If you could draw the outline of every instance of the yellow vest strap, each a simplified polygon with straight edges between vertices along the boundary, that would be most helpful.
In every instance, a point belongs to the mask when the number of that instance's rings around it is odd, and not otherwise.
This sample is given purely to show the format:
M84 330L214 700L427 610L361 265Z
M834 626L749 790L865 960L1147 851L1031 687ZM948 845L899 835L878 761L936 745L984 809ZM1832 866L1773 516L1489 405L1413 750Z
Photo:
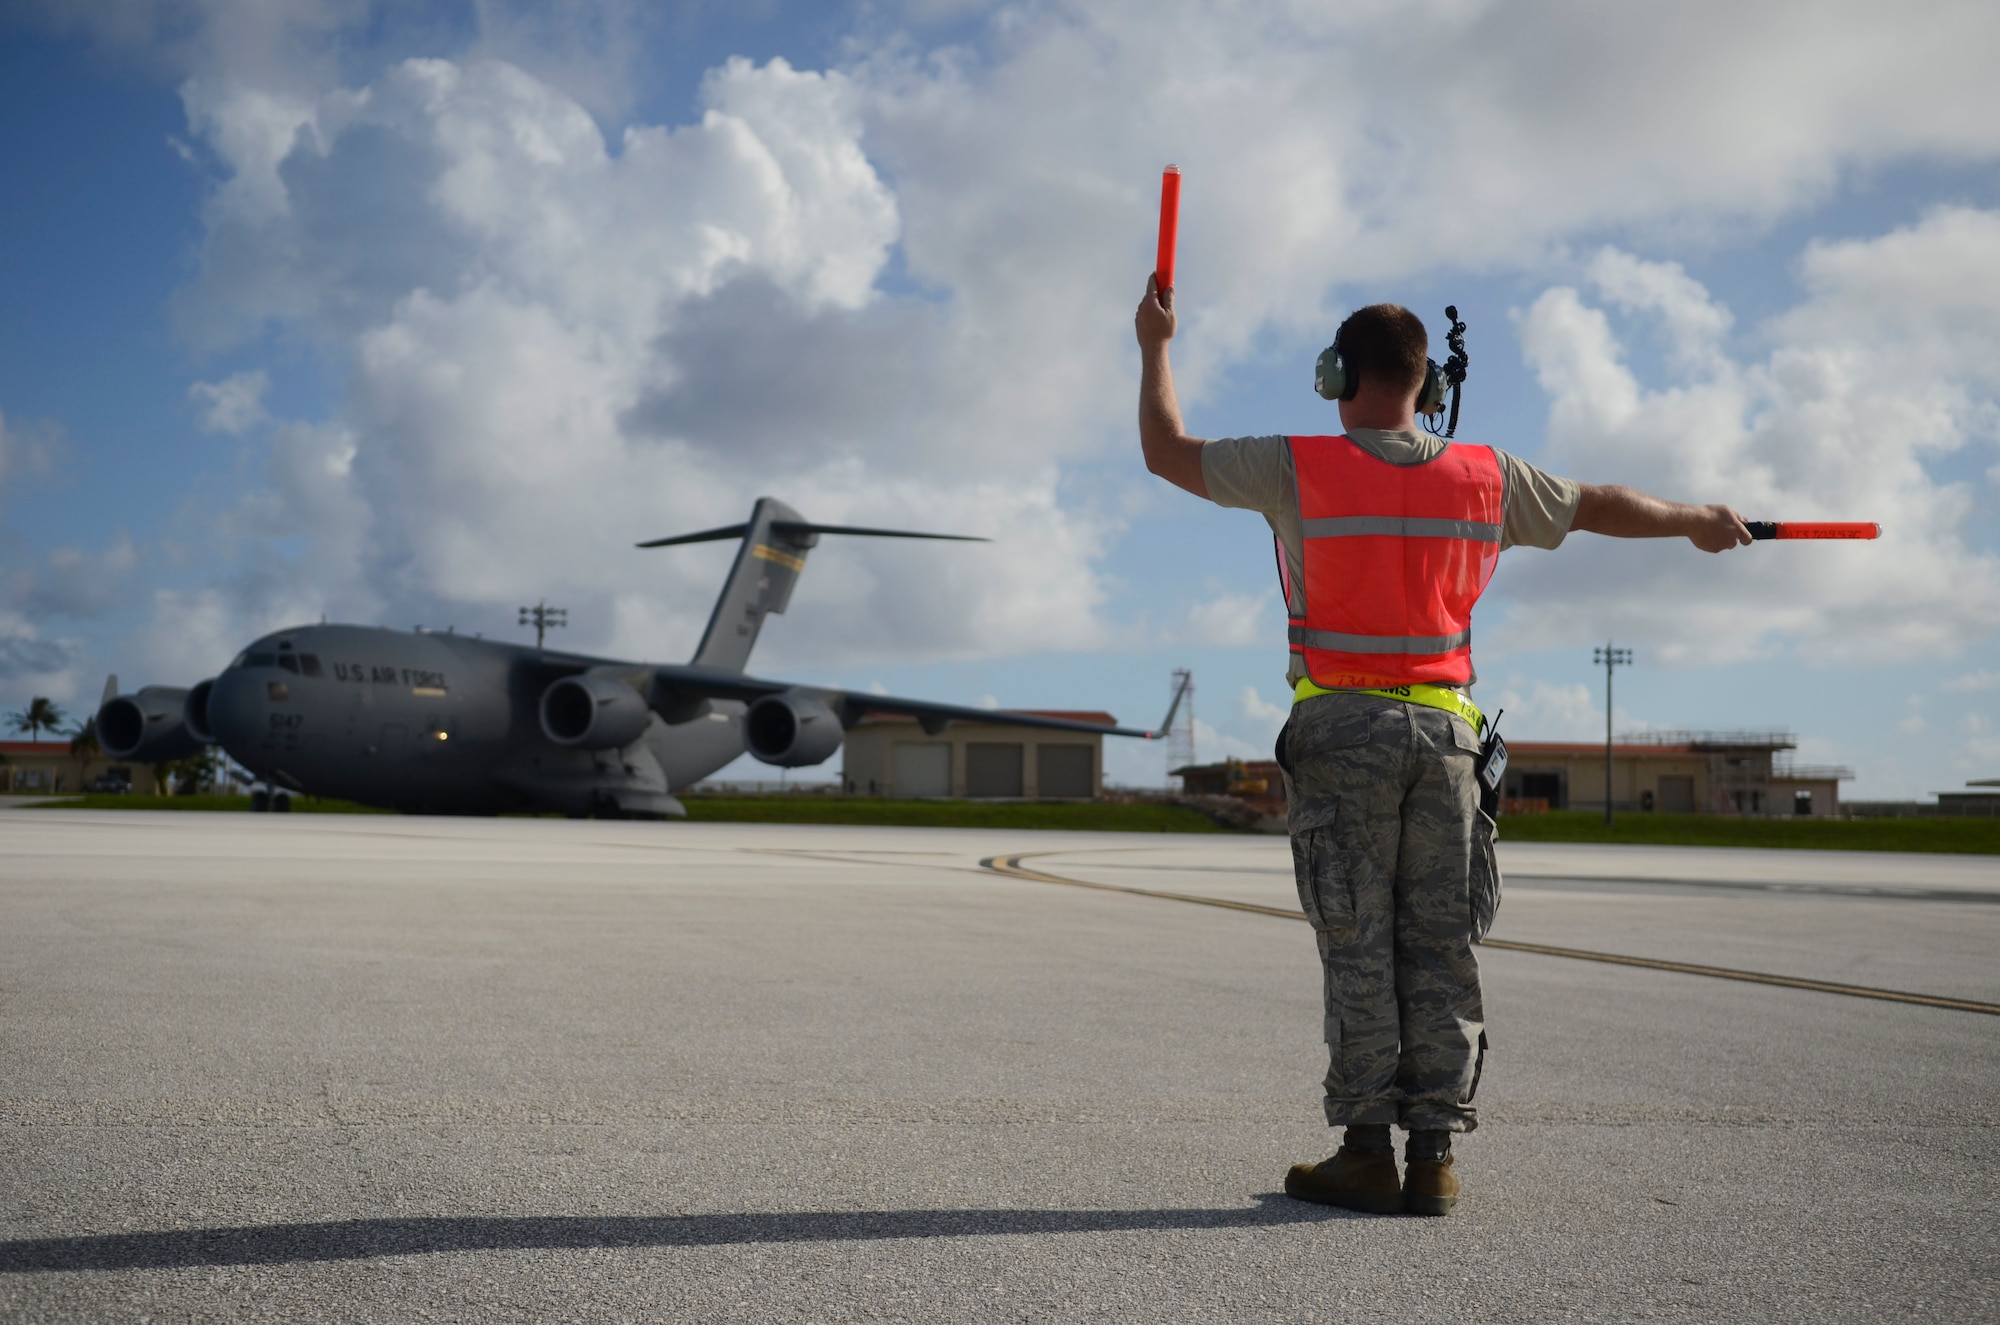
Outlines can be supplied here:
M1485 723L1482 711L1461 692L1446 686L1430 683L1421 683L1387 688L1332 690L1318 686L1309 678L1302 678L1295 686L1294 703L1325 694L1358 694L1382 697L1433 708L1459 715L1472 725L1476 734L1483 734Z

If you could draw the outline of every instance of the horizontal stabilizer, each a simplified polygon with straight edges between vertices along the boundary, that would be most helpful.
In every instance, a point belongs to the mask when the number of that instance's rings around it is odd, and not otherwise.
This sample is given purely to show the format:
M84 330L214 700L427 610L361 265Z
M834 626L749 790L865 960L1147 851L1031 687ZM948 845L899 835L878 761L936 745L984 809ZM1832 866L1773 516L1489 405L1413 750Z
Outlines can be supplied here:
M831 534L836 535L867 536L958 541L993 541L984 537L847 526L831 525L779 520L771 522L772 531L783 537L796 538L805 535Z
M636 544L638 548L647 548L740 538L750 527L744 523L683 535L663 538Z
M860 527L818 524L801 521L773 520L768 527L779 537L794 541L823 534L959 541L992 541L983 537ZM748 524L737 524L698 532L637 543L638 548L651 548L740 538L748 529Z

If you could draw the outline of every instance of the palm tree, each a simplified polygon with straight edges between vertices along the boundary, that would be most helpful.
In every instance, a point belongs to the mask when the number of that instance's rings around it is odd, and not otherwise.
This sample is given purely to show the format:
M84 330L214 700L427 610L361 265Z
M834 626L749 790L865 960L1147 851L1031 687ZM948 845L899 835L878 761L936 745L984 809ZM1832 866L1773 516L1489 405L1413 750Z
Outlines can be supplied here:
M71 732L70 753L80 760L82 782L88 783L89 779L89 768L92 760L101 756L102 752L93 716L78 724Z
M11 727L15 732L29 732L32 740L38 743L40 730L58 730L64 720L64 714L48 697L37 696L31 699L28 707L6 716Z

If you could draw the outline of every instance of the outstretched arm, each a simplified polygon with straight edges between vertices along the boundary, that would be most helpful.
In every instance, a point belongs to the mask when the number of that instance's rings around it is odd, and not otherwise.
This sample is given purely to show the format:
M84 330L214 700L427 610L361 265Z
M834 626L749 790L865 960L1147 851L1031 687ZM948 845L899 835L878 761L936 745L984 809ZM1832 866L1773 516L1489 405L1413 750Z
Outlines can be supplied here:
M1138 420L1141 445L1149 471L1202 498L1209 496L1201 465L1202 440L1186 436L1173 383L1167 345L1177 328L1170 289L1162 300L1154 278L1149 277L1145 296L1135 316L1135 329L1142 353L1142 367Z
M1753 540L1741 516L1726 505L1693 506L1666 501L1624 486L1584 484L1571 529L1617 537L1639 538L1684 536L1704 552L1719 553Z

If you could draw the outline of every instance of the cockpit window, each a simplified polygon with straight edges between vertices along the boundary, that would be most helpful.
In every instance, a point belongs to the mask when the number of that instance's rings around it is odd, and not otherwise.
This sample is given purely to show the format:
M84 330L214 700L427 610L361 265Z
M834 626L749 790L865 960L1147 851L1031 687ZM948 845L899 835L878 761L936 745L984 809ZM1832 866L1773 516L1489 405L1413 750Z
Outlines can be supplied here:
M321 662L317 655L307 653L298 655L303 676L318 678L324 676Z
M233 666L249 668L276 666L276 658L274 654L266 652L259 652L247 651L241 654Z
M292 653L280 653L276 659L277 665L285 670L296 674L300 670L297 658Z

